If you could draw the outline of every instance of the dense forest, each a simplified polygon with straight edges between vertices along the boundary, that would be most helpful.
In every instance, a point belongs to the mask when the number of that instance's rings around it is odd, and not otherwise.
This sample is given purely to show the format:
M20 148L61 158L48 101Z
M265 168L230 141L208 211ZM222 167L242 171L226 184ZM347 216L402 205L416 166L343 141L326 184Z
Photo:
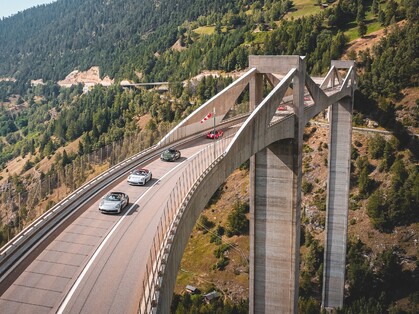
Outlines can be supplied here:
M349 23L366 23L365 12L373 4L350 0L342 1L316 15L311 15L291 21L284 20L280 28L278 22L288 11L292 10L293 3L289 0L245 1L234 0L226 1L183 1L165 0L157 2L147 1L92 1L56 1L53 5L41 6L29 12L25 11L0 21L0 76L14 77L23 83L31 79L59 80L75 69L85 70L96 64L100 67L102 76L122 79L126 78L145 81L162 81L171 79L185 79L202 71L214 69L229 71L246 67L248 54L290 54L307 55L309 67L315 73L320 73L328 68L330 59L338 58L346 42L342 32ZM415 8L413 0L407 0L399 4L391 0L388 11L386 5L377 6L376 15L382 17L383 26L401 20ZM208 36L199 36L192 30L205 26L214 26L214 33ZM169 49L176 41L188 49L180 51ZM139 79L135 72L140 72L143 76ZM256 28L262 33L255 33Z
M46 80L59 80L76 68L85 70L94 64L100 66L103 74L113 77L125 77L139 65L146 65L156 51L164 51L174 43L178 26L188 20L195 20L200 16L208 15L217 11L223 12L235 6L235 1L181 1L165 0L156 2L152 1L117 0L117 1L72 0L54 2L53 4L40 6L36 10L25 11L0 21L0 74L14 76L20 79L39 78Z
M115 0L111 1L76 0L58 1L0 20L0 77L14 78L0 81L0 167L2 171L1 203L10 205L11 215L1 214L0 241L4 243L35 217L9 200L15 195L29 193L35 182L44 180L54 173L80 174L78 185L89 177L81 169L97 151L101 154L116 142L125 143L138 135L144 148L151 145L170 128L233 81L231 77L205 77L194 85L188 80L206 70L230 72L246 69L249 54L297 54L306 56L309 72L322 75L329 67L331 59L340 59L345 51L348 57L357 61L360 89L356 92L354 126L366 127L366 120L373 120L382 128L392 132L392 136L377 135L354 140L352 152L351 211L365 210L375 233L390 234L398 228L419 223L419 145L416 137L412 136L419 127L419 100L404 101L408 89L418 89L419 23L419 0L389 1L343 0L328 3L322 11L297 18L286 18L287 14L295 11L295 3L289 0L179 1L172 0L152 1ZM417 313L419 309L418 255L407 255L403 246L389 247L375 254L361 239L350 239L347 258L347 293L343 313ZM301 313L320 313L323 250L322 245L304 226L301 246L306 252L301 265L299 306ZM81 83L64 89L55 83L75 69L84 70L99 65L102 76L135 81L168 81L172 83L167 93L144 89L124 89L116 84L109 87L97 85L86 94ZM204 303L202 295L175 295L172 311L176 313L247 313L247 300L234 303L219 300L210 304ZM203 218L200 222L219 235L211 240L219 246L215 271L222 272L229 261L225 257L221 236L246 236L248 225L246 217L248 207L235 204L227 225L221 229ZM349 31L355 29L359 36L367 36L367 26L375 23L386 30L386 35L375 47L358 52L346 51ZM325 189L317 180L304 180L303 187L304 196L314 195L305 202L321 211L325 209ZM44 202L63 184L73 187L74 182L66 182L59 177L47 180L48 187L41 211L48 209L54 201ZM6 172L11 161L18 159L27 160L19 173ZM310 159L313 148L305 147L304 172L313 172ZM75 141L79 144L74 152L59 149ZM315 148L317 153L327 156L327 145L323 143ZM31 85L30 80L41 78L45 84ZM50 168L45 170L42 164L50 159ZM307 144L315 137L306 134ZM147 121L143 127L138 126L141 119ZM320 217L318 225L325 225Z

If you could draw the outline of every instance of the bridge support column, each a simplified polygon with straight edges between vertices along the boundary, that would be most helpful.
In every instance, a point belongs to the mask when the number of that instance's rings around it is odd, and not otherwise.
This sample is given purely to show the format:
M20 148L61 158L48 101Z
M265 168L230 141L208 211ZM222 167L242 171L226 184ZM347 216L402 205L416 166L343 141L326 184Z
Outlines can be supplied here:
M299 217L293 206L295 200L293 163L294 147L293 140L283 140L272 144L257 154L254 159L254 172L255 176L252 185L254 192L254 209L251 213L251 218L253 225L251 237L250 288L250 313L293 313L297 311L298 287Z
M300 228L302 141L304 129L304 74L305 66L303 58L295 57L292 63L297 69L298 73L293 80L293 88L294 110L296 114L294 138L274 142L254 155L251 159L250 182L250 244L249 313L297 313L298 307L299 256ZM263 83L261 79L257 77L250 85L251 106L259 105ZM287 59L279 58L272 61L285 71L289 71L291 67Z
M347 234L348 207L350 180L350 168L352 125L352 98L348 97L343 99L337 104L331 106L330 113L329 144L328 173L327 201L326 210L326 231L324 265L323 281L322 308L329 309L342 308L344 297L345 267Z

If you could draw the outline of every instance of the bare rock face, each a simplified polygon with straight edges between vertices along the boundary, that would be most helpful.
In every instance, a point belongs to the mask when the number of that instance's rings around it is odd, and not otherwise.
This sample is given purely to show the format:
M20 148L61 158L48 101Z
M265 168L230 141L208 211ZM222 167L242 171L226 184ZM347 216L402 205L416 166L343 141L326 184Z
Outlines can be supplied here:
M100 84L104 86L108 86L114 83L114 80L112 80L107 76L101 80L100 75L100 71L98 66L93 66L89 70L82 72L76 70L67 75L65 79L61 81L58 81L58 85L65 87L69 87L73 85L76 85L80 83L86 86L92 86L98 84Z

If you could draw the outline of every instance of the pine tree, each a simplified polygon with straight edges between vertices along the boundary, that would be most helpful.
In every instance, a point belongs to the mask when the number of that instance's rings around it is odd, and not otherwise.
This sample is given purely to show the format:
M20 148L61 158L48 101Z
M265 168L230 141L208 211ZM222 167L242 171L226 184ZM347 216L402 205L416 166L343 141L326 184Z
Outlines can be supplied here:
M372 5L372 13L375 15L377 15L379 11L379 5L377 0L373 0Z
M79 141L78 146L78 155L81 156L84 154L84 147L82 141Z
M364 167L361 171L359 175L358 186L359 190L359 194L360 196L365 198L366 197L370 194L370 191L372 183L371 179L369 177L369 173L367 167Z
M358 33L360 37L364 37L366 35L367 31L367 25L366 25L364 20L360 20L358 23Z
M394 150L392 146L389 142L386 141L386 142L383 153L383 157L382 162L380 166L383 170L388 171L392 165L394 160Z
M65 149L63 151L61 165L63 168L68 164L72 163L71 162L70 158L69 158L67 153Z

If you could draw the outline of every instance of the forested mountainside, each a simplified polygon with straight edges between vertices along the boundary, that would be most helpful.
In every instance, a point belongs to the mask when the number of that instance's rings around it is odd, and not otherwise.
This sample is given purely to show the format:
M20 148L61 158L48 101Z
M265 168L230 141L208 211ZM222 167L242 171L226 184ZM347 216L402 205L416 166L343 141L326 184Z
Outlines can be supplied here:
M351 58L357 61L359 85L355 100L354 125L365 129L371 124L384 133L376 136L354 135L351 191L347 281L344 313L418 313L418 274L419 176L417 135L419 131L418 57L419 53L419 0L389 1L342 0L324 3L321 10L318 1L301 4L299 0L221 1L124 1L60 0L52 4L32 9L0 21L0 242L4 243L61 198L103 170L137 151L151 145L196 108L232 82L232 72L245 69L249 54L297 54L306 56L309 70L312 74L322 74L329 68L331 59ZM324 226L325 187L322 183L327 163L327 141L320 126L312 125L306 129L303 166L305 174L303 184L304 199L303 234L299 308L302 313L318 313L320 308L322 253L321 233ZM220 275L218 290L231 288L225 279L246 282L246 266L234 267L228 237L245 244L246 227L246 191L240 191L237 202L226 201L225 220L221 226L211 222L212 215L199 219L198 234L208 229L208 242L215 246L205 261L215 259L213 267L197 271ZM171 81L170 89L164 92L144 89L124 89L117 84L107 87L97 85L86 92L81 84L62 89L56 82L75 69L85 70L93 66L100 66L101 76L138 81ZM246 300L227 306L223 299L211 304L202 304L202 296L175 296L173 313L196 313L198 308L213 313L224 307L226 312L246 312ZM348 42L360 35L370 39L375 29L384 29L385 34L376 46L357 50L348 47ZM221 77L205 76L198 80L193 76L212 69ZM227 182L214 197L213 203L225 193ZM45 83L30 85L30 80L43 78ZM248 102L248 94L243 94L239 101Z
M45 80L60 80L76 68L84 70L94 65L100 66L102 73L113 77L130 75L133 66L138 67L148 63L154 53L164 51L175 42L179 27L183 22L196 19L200 16L210 16L214 22L223 13L236 7L239 1L214 0L210 1L200 0L164 0L160 1L136 0L59 0L52 4L25 11L0 21L0 76L12 76L25 79L41 78Z
M332 4L318 14L311 14L295 20L283 19L286 14L295 10L293 1L287 0L272 0L242 1L236 0L190 1L177 1L173 0L153 1L115 0L111 1L77 0L67 1L59 0L52 4L25 11L0 21L0 77L14 77L22 84L30 79L59 80L75 69L85 70L93 66L100 66L101 75L113 78L149 81L165 81L169 79L185 79L202 71L215 69L229 71L246 67L248 54L295 54L307 56L309 69L318 74L328 68L330 59L338 58L346 43L346 39L342 32L353 23L361 25L360 34L365 34L368 25L376 27L372 13L386 26L402 19L413 10L415 0L409 0L398 3L391 0L390 5L366 2L359 5L356 0L345 0ZM168 49L177 42L183 50Z

